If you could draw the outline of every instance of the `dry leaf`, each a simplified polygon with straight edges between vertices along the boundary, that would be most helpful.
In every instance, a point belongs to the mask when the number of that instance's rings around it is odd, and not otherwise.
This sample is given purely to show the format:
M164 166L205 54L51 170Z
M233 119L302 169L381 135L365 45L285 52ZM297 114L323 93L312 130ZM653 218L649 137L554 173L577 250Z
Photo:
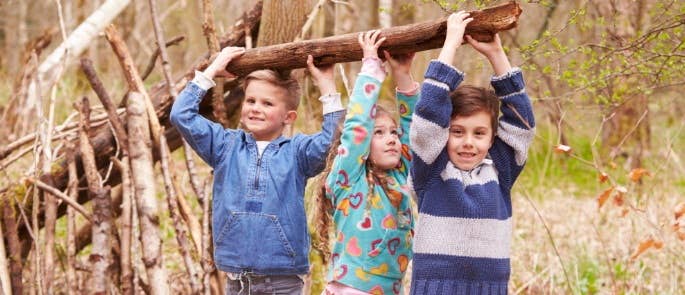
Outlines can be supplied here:
M651 237L650 237L640 242L640 243L637 248L633 253L630 258L631 260L635 260L636 258L642 254L647 250L652 247L659 249L663 246L663 242L655 239Z
M622 193L618 193L618 194L614 196L613 201L613 203L617 206L622 206L624 204L624 200L623 195Z
M559 154L570 154L572 150L573 149L569 146L563 145L560 144L555 147L555 152Z
M649 171L643 168L634 168L636 169L632 169L628 176L632 180L630 181L636 182L640 181L641 178L646 175L649 176L651 176L650 175Z
M675 219L677 220L685 214L685 202L682 202L676 205L674 210L675 212Z
M600 172L599 177L599 182L602 183L606 182L609 178L608 174L607 174L604 172Z
M598 208L601 208L606 201L609 197L611 193L614 189L614 187L612 186L604 191L597 199L598 203Z
M662 242L664 241L659 240L655 240L654 243L654 247L655 249L659 249L663 248L664 243Z
M608 163L609 167L613 169L616 169L617 168L617 164L614 162L612 161Z
M678 235L678 239L682 240L680 241L685 241L685 232L678 232L677 235Z
M621 217L625 217L630 211L628 208L624 207L622 210L621 215Z

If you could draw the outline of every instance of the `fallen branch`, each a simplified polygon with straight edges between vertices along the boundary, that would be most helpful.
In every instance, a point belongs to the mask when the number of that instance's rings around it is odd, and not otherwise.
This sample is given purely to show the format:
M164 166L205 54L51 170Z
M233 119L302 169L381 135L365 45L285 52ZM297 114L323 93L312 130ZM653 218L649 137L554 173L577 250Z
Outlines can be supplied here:
M228 70L232 73L242 76L259 69L268 68L276 70L286 70L306 67L307 56L311 54L314 58L317 65L325 65L344 62L359 61L362 57L362 51L357 42L358 32L342 35L319 39L288 43L250 49L230 63ZM381 36L386 38L380 51L386 50L393 54L400 54L421 51L438 48L444 43L446 32L446 17L437 21L431 21L403 26L381 29ZM477 40L483 42L492 41L494 36L497 32L514 28L522 11L518 3L513 1L505 4L483 10L470 12L474 20L466 27L466 32Z

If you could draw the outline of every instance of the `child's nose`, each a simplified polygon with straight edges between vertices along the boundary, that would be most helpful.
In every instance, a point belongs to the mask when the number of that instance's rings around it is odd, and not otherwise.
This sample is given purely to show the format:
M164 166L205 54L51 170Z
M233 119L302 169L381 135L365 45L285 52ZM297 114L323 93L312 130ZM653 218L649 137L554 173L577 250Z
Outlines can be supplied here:
M474 140L472 136L470 135L466 135L464 139L464 145L469 147L473 146L473 140Z
M390 145L395 145L397 142L397 137L398 136L390 134L392 135L388 135L387 140L387 144Z

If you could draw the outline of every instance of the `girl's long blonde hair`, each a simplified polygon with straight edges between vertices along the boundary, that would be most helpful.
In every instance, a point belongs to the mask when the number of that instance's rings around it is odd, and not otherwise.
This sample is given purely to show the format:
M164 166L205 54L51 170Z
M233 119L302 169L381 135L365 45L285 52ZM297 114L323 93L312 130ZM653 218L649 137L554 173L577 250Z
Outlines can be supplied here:
M318 241L313 242L313 247L319 252L324 265L328 264L329 258L331 254L330 243L330 234L332 222L332 213L334 210L334 205L330 199L326 197L327 191L332 191L332 188L327 188L327 179L330 173L341 142L341 134L343 125L341 121L335 134L326 159L326 165L319 177L316 183L316 188L314 194L316 203L314 219L316 220L315 228L318 235ZM395 208L398 210L404 195L388 187L388 181L386 175L380 171L375 170L372 162L367 160L365 165L366 171L366 177L368 184L368 193L366 202L373 196L375 185L380 184L382 188ZM382 116L387 116L393 120L397 126L397 121L391 112L376 104L376 111L375 118Z

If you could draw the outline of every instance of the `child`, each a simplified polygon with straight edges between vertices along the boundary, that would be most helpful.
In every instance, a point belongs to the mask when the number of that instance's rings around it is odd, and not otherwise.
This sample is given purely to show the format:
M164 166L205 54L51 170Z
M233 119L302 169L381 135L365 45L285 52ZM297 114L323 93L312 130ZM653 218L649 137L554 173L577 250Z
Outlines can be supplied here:
M466 12L457 12L448 18L446 39L437 61L432 61L427 69L410 134L414 156L411 168L414 188L418 197L419 215L414 246L414 256L412 274L412 294L506 294L510 271L509 260L512 212L510 191L526 160L528 148L534 136L534 120L531 103L526 93L521 69L512 69L502 48L498 35L491 43L481 43L466 35L467 42L490 61L495 73L491 81L494 92L478 87L466 86L457 87L463 79L463 73L451 66L457 48L462 42L466 25L472 20ZM498 108L503 115L499 120Z
M359 43L363 50L363 65L351 96L347 114L338 146L333 146L329 155L328 166L323 177L325 184L318 193L320 221L317 229L322 237L321 246L327 253L329 224L331 211L335 227L335 241L324 294L348 295L361 294L399 294L402 288L402 279L412 255L411 250L413 222L409 191L406 185L410 155L408 149L408 130L414 105L418 97L418 84L411 79L410 70L413 54L394 59L385 51L385 56L391 67L396 84L400 118L400 128L391 114L376 105L382 81L386 78L376 51L386 38L378 38L381 31L370 31L359 35Z
M246 130L224 129L221 125L207 120L198 114L199 104L208 89L215 85L211 78L218 76L233 77L226 70L227 63L244 52L244 48L226 47L203 72L196 72L195 78L188 84L175 101L170 114L171 121L185 139L204 161L214 168L213 201L213 217L212 221L215 263L219 269L229 274L227 294L273 294L301 294L303 283L301 276L309 272L308 252L310 244L303 202L304 189L308 178L318 174L324 168L326 154L338 122L344 113L339 94L335 92L332 66L321 69L317 77L324 111L322 132L311 135L297 135L289 139L281 136L285 126L294 122L299 101L299 86L297 81L280 77L275 71L259 70L246 76L243 86L245 94L239 119ZM310 70L315 69L310 58Z

